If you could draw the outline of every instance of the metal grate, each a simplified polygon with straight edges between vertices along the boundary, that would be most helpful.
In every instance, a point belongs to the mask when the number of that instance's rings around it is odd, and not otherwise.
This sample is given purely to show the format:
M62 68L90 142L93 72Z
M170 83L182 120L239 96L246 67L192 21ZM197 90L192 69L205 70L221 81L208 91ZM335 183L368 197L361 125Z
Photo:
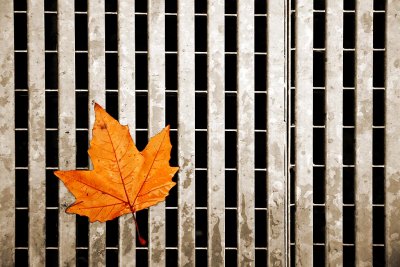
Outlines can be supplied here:
M385 53L399 48L385 42L385 26L387 39L396 36L390 24L386 23L393 14L387 16L386 12L398 12L395 2L374 1L291 1L291 77L290 81L291 123L290 138L291 142L290 177L290 220L291 264L302 266L321 266L325 264L351 266L355 264L381 266L398 264L397 248L387 235L397 229L393 224L393 206L388 206L385 201L389 196L392 189L388 187L396 178L386 176L390 142L385 141L389 136L384 132L393 126L385 112L385 102L395 89L392 84L387 84L393 74L385 69Z
M396 116L399 112L400 60L400 6L397 0L337 0L246 1L224 0L139 0L57 0L0 1L0 174L0 222L1 264L7 266L105 265L110 266L293 266L352 265L396 266L400 261L399 184L400 156L398 151L400 126ZM180 165L180 172L174 179L177 183L164 203L137 213L137 220L149 246L142 246L136 241L135 228L130 216L103 223L89 224L86 217L68 215L63 211L74 199L53 174L56 169L91 169L87 152L94 117L91 101L98 102L123 124L128 124L138 148L143 150L149 138L167 124L171 125L172 165Z

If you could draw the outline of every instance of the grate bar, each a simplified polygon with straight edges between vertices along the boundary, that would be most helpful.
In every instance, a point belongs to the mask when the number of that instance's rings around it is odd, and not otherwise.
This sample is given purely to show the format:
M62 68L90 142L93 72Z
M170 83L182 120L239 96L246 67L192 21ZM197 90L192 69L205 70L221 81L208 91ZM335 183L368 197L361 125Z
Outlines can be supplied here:
M120 123L124 125L128 125L131 135L135 133L136 126L135 115L135 110L136 106L135 99L135 16L131 15L135 12L135 5L133 0L121 0L118 4L118 41L119 62L118 69L119 87L118 91L119 119ZM135 223L131 214L119 217L119 262L120 266L136 266L136 253L135 248L136 242L136 232Z
M295 202L296 206L295 217L295 239L296 245L295 256L296 266L312 266L313 260L313 90L313 11L313 5L312 1L300 0L296 2L296 38L295 42L297 47L295 57L295 82L296 86L295 93L295 119L296 123L295 134L295 157L296 161L295 172Z
M27 5L28 29L28 85L29 91L28 140L29 162L28 160L29 172L29 234L28 238L29 242L29 266L41 266L45 265L45 212L46 208L45 189L45 180L46 174L45 169L46 165L45 154L45 147L46 143L45 138L45 69L44 34L44 2L30 0Z
M237 60L238 67L237 74L237 84L238 88L237 95L237 128L238 126L237 135L237 176L238 182L237 191L238 201L237 205L238 209L237 213L238 227L238 249L237 256L238 264L243 265L253 265L255 260L255 214L254 210L255 206L254 196L255 176L254 168L255 164L255 135L254 131L255 127L254 123L255 117L254 110L255 102L254 87L255 83L254 68L254 1L239 1L237 6L238 10L237 19L237 41L238 45Z
M93 108L93 103L96 102L105 108L105 14L104 16L105 8L104 0L89 0L88 3L88 73L88 83L89 101L88 105L89 111L89 129L93 129L92 128L95 120L95 116ZM89 224L89 266L105 266L106 247L105 249L106 225L97 221ZM92 135L92 131L88 131L90 141ZM92 164L90 163L89 169L92 169Z
M270 266L287 266L287 250L286 243L287 236L286 225L287 221L286 216L287 173L286 168L287 134L286 111L286 91L287 87L286 78L286 40L286 3L283 1L271 1L268 5L267 28L268 39L267 48L267 129L267 185L268 229L267 233L268 247L268 262Z
M59 60L58 71L59 83L58 98L59 138L59 170L74 170L76 167L76 162L75 109L75 92L75 56L74 52L75 46L75 39L74 32L70 30L74 28L74 4L70 1L58 1L58 52ZM61 181L59 181L59 266L74 266L76 254L75 249L76 244L75 233L75 217L65 213L67 206L74 201L74 198Z
M343 209L342 205L343 201L343 195L342 191L343 185L343 172L342 168L343 164L343 132L342 128L343 122L343 2L332 0L326 2L326 81L325 85L326 99L326 130L325 134L326 158L325 186L326 226L326 244L325 251L327 264L331 266L339 266L343 264Z
M153 136L163 129L165 125L165 91L166 84L165 63L165 1L151 0L148 3L148 90L148 114L149 136ZM149 251L148 260L149 266L165 266L166 254L165 250L166 244L165 206L165 202L161 202L149 208Z
M225 75L224 70L225 66L224 51L224 30L225 25L224 20L224 0L208 1L207 6L208 11L207 22L207 40L208 62L207 66L208 110L207 154L208 180L208 197L207 201L208 213L208 266L224 266L225 252L225 189L225 130L225 94L223 89L225 88Z
M355 197L355 261L361 266L366 266L372 264L372 178L372 121L373 111L372 107L373 93L373 85L372 81L373 73L373 19L372 15L373 11L373 1L362 1L358 0L356 4L356 41L356 60L355 99Z
M386 231L385 235L386 257L386 266L396 266L400 261L400 226L399 217L400 197L399 193L400 189L400 178L399 174L400 164L399 138L400 130L400 123L398 118L400 105L400 48L399 44L400 36L400 17L399 13L400 7L400 2L395 0L387 0L386 39L386 71L386 102L385 107L386 119L385 138L386 142L385 149L385 177L386 181L385 212L385 221Z
M195 160L195 85L193 81L195 80L195 71L194 34L195 30L194 17L194 3L190 1L180 0L178 3L178 12L177 16L178 24L178 113L178 155L180 170L178 182L178 223L179 227L178 240L178 258L179 266L195 266Z
M9 40L14 40L14 29L13 6L12 1L5 1L2 5L0 13L0 25L2 25L2 33L0 36L0 62L2 66L0 72L1 81L0 84L0 128L2 132L0 136L0 193L2 197L0 208L0 244L2 244L0 251L0 257L4 266L14 266L15 254L14 250L15 242L15 173L14 169L15 165L15 134L14 130L15 126L14 113L15 105L14 88L15 84L14 79L14 44Z

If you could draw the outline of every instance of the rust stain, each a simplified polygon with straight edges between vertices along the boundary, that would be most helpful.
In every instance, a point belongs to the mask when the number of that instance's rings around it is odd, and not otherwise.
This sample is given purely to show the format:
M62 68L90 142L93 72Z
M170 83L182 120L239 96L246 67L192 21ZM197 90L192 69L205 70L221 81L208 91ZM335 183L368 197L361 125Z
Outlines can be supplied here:
M3 96L5 97L0 97L0 106L5 106L8 102L9 104L9 96ZM1 84L4 86L6 85Z
M133 248L133 242L130 240L124 238L123 241L123 254L125 255L129 254L130 250L131 252ZM123 229L123 235L125 236L129 236L132 234L130 233L131 229L130 228L125 226Z
M387 240L388 250L388 261L386 262L390 267L390 264L395 265L400 262L400 246L397 244L400 244L400 234L396 230L398 227L392 218L398 218L400 214L400 210L391 208L390 211L390 215L391 219L386 227L391 230L388 234ZM386 187L386 201L387 207L395 207L398 203L398 189L400 186L400 171L395 171L387 177L387 181L388 185Z
M212 260L212 266L223 266L224 263L222 255L221 235L219 228L220 219L217 216L217 221L214 226L213 228L212 237L212 252L211 250L212 256L211 254Z
M269 152L273 155L274 161L274 165L276 169L283 169L283 157L281 157L281 150L278 143L276 142L274 142L271 147L271 152Z
M281 231L281 222L277 217L276 219L274 215L271 211L271 213L269 213L271 224L270 223L271 231L271 238L273 239L277 239L282 234Z
M184 265L185 267L194 266L194 260L192 256L193 256L192 249L194 249L194 241L192 237L192 232L195 227L194 228L194 223L192 215L188 205L185 202L183 209L183 217L187 217L183 224L183 236L182 240L183 244L183 252L187 260L187 261Z
M400 68L400 59L396 59L394 62L394 67L396 68Z
M362 21L363 29L365 33L370 33L372 30L372 17L370 12L367 12L363 14L361 19Z
M13 171L14 169L14 160L8 156L3 154L2 155L0 154L1 161L3 165L4 168L9 172ZM5 202L0 202L0 203L4 203Z
M153 226L152 230L152 234L154 234L158 233L159 230L161 226L162 225L154 223Z
M103 245L102 244L102 240L100 238L96 238L95 242L93 244L93 251L94 249L97 253L98 254L103 255L104 253Z
M220 191L219 190L219 186L218 185L214 185L212 188L214 192Z
M67 267L75 267L76 265L76 259L74 258L70 258L66 260L61 263L60 266ZM86 263L87 265L87 262Z
M4 71L2 76L1 74L0 84L4 87L5 87L10 84L9 83L11 79L13 76L13 72L9 71L5 71L5 73ZM2 105L4 105L3 103Z
M188 189L186 188L190 187L192 180L191 178L193 171L191 168L190 170L188 170L186 174L186 178L183 184L184 189Z
M252 236L252 232L248 225L248 219L245 210L246 206L245 201L245 196L243 193L242 196L241 211L242 223L240 233L240 238L246 242L246 246L248 246L252 241L253 240Z
M162 245L159 237L158 234L163 225L161 221L156 220L151 223L151 234L152 232L151 245L152 245L150 250L152 254L151 257L154 263L160 263L163 259L164 254L164 250L162 247Z
M6 123L0 126L0 132L1 134L5 134L5 133L9 128L8 124Z
M0 203L4 203L2 205L6 206L6 205L10 203L11 202L9 201L14 199L14 195L13 190L10 189L12 188L6 188L2 190L1 193ZM11 213L7 213L8 216L9 214L9 217L3 218L1 219L14 219L13 215Z
M92 263L93 264L97 264L98 266L105 257L105 252L104 240L102 237L103 234L105 234L104 229L103 229L101 224L96 222L94 226L92 223L91 227L93 227L93 233L91 233L92 249L92 253L90 253L93 258L89 259Z
M154 243L154 248L152 249L153 253L152 257L154 261L154 263L160 263L162 259L163 253L163 249L161 249L161 244L157 236L156 238L152 240L152 243ZM155 240L157 241L154 241Z
M243 267L248 267L253 266L253 262L254 260L245 256L246 255L242 255L241 258L240 266Z
M271 257L270 259L272 266L277 266L275 267L283 266L283 254L281 250L280 249L276 249L271 252Z
M240 224L240 239L245 242L244 243L245 248L246 247L251 246L251 244L253 240L253 233L250 228L249 225L248 218L246 212L246 198L244 194L242 193L241 209L240 214L242 220ZM254 261L248 251L246 251L240 255L240 266L252 266Z
M191 166L191 161L188 159L184 159L184 162L181 169L186 171L185 178L186 178L183 183L183 185L184 189L185 189L189 188L192 182L193 168L186 168L190 166Z

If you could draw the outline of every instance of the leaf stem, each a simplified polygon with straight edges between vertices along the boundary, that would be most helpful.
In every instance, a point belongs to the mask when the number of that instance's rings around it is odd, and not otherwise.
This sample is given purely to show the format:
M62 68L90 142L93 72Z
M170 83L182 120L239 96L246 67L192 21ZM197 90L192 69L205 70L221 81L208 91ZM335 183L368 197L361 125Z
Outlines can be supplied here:
M145 246L147 243L145 239L141 237L143 236L140 235L140 233L137 221L135 216L135 212L133 211L132 210L132 215L136 228L138 234L138 238L139 242L142 246Z

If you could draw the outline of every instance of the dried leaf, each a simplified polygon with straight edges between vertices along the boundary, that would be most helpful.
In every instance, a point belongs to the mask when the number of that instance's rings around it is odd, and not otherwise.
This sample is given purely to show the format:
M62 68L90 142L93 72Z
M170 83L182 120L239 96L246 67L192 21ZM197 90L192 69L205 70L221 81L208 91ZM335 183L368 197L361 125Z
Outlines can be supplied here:
M169 135L169 126L165 127L160 133L150 139L149 143L143 151L139 152L134 144L127 126L121 125L114 119L99 105L95 104L95 113L96 117L93 129L93 135L88 152L93 163L94 169L89 171L80 170L62 171L55 171L55 175L60 178L77 200L66 211L70 213L75 213L89 217L90 222L98 221L103 222L113 219L124 214L131 213L144 209L164 200L175 183L172 178L179 168L169 166L171 146Z

